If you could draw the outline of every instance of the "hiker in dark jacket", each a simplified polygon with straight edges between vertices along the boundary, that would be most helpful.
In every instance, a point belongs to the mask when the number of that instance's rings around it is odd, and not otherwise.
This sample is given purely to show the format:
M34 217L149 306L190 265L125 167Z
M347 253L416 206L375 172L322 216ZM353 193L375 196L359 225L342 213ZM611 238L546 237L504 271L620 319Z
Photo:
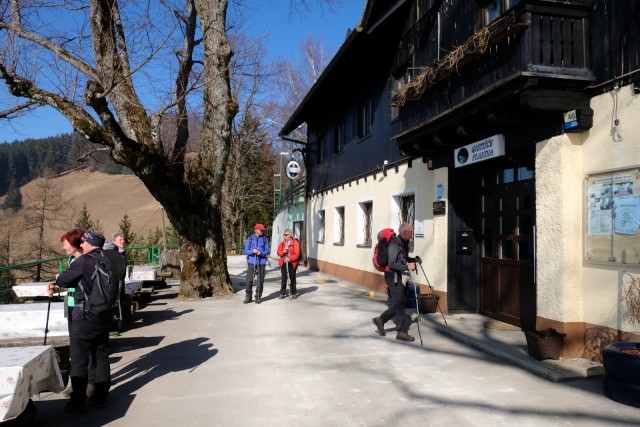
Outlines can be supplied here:
M414 336L409 335L408 331L410 324L406 319L404 310L406 303L406 291L402 277L402 272L416 269L416 260L420 262L419 258L408 258L409 244L413 236L413 225L406 223L400 225L397 238L393 238L389 240L388 249L388 271L383 272L390 294L394 301L394 305L385 311L378 317L372 319L380 335L385 336L384 324L395 316L398 323L396 339L410 342L415 340Z
M112 266L115 270L116 275L121 282L119 286L119 298L118 303L115 307L117 317L120 321L115 321L111 329L110 335L118 336L121 331L122 325L131 321L132 313L132 305L131 296L126 294L124 285L127 266L127 259L125 249L126 240L122 231L117 231L111 234L111 242L106 242L103 247L104 253L109 257Z
M92 275L97 261L90 254L101 251L105 240L102 234L90 229L83 234L81 244L84 254L59 275L56 281L56 286L67 288L71 287L76 288L75 297L75 308L72 314L72 329L70 333L70 348L72 393L70 401L65 405L65 411L75 413L82 413L86 411L86 392L89 375L89 358L92 357L95 362L95 388L91 401L98 406L104 406L107 398L110 385L109 351L108 347L109 331L113 314L109 312L101 316L96 315L85 309L84 304L88 302L86 295L90 295L93 287Z
M265 272L265 266L267 262L267 257L270 253L269 241L267 237L263 235L266 229L263 224L257 223L254 228L254 234L248 237L245 244L244 252L247 256L248 266L246 280L246 296L243 302L246 304L252 302L252 291L254 280L254 275L257 275L256 291L255 296L255 303L260 304L262 295Z

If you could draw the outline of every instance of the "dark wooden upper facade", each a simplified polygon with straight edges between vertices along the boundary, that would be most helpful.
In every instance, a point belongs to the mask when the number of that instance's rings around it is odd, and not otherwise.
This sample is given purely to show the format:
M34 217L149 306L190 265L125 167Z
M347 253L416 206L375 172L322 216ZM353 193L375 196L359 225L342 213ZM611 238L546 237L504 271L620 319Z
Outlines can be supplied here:
M349 36L319 80L282 130L285 136L303 122L308 124L307 168L309 192L319 192L379 169L386 159L390 164L411 158L432 159L435 166L448 165L454 148L499 133L518 136L519 144L528 144L563 132L563 113L574 109L580 113L580 129L591 128L590 98L595 94L638 79L639 53L637 31L640 21L640 8L631 0L416 0L378 1L368 1L360 24ZM489 9L487 5L497 5L499 9Z

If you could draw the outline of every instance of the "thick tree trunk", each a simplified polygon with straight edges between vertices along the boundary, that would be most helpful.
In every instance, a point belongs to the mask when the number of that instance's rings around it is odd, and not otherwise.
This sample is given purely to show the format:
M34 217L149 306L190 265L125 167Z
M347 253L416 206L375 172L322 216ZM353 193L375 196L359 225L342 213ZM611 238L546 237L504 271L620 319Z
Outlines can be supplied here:
M91 0L89 18L92 37L93 59L84 63L89 52L81 52L76 56L48 39L44 39L24 28L39 29L37 25L23 26L22 21L28 17L35 18L35 14L21 15L23 2L11 1L11 22L0 21L0 30L26 40L52 53L83 74L86 80L84 99L67 99L59 93L72 93L78 90L49 91L17 73L12 57L19 63L26 60L19 50L8 56L4 49L0 59L0 76L12 95L55 108L67 118L76 130L88 140L108 147L110 154L118 163L128 166L143 182L153 196L161 203L181 240L182 281L181 294L190 297L201 297L230 294L233 290L226 267L226 254L222 230L221 201L222 188L229 152L231 124L238 108L231 96L229 76L229 63L232 53L225 33L228 0L187 0L183 51L178 55L182 60L174 94L176 101L150 117L134 87L133 71L130 61L125 28L119 0ZM185 147L188 140L187 111L187 84L192 73L194 46L202 44L202 66L198 74L202 84L204 116L200 148L196 159L190 162L185 157ZM173 149L165 150L160 127L163 115L175 106L179 127ZM196 12L199 18L201 39L196 41ZM148 55L157 54L155 46ZM30 2L24 2L27 12Z

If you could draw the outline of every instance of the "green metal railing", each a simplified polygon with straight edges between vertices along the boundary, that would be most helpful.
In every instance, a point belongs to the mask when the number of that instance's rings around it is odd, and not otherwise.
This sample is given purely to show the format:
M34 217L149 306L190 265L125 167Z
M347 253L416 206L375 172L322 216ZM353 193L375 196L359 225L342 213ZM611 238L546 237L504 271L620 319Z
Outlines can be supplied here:
M67 256L61 257L5 266L0 266L0 301L4 300L5 294L11 291L10 287L4 285L3 280L7 272L14 270L24 271L36 267L49 267L41 270L52 277L41 277L39 281L52 281L55 274L50 273L55 271L57 273L62 272L66 266ZM163 250L170 249L179 249L179 245L160 245L129 247L125 248L128 264L145 264L157 267L161 266L160 257Z

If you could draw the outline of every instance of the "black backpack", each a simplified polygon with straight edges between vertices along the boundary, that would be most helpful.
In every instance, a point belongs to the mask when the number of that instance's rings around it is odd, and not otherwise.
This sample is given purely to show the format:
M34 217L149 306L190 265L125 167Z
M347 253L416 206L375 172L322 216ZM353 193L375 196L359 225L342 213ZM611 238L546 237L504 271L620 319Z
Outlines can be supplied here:
M109 318L112 314L112 306L116 303L119 292L119 279L115 271L112 267L109 258L101 251L85 254L95 259L95 267L91 276L92 286L90 296L86 291L82 284L82 279L79 284L84 295L85 300L82 306L84 312L89 312L101 318Z

